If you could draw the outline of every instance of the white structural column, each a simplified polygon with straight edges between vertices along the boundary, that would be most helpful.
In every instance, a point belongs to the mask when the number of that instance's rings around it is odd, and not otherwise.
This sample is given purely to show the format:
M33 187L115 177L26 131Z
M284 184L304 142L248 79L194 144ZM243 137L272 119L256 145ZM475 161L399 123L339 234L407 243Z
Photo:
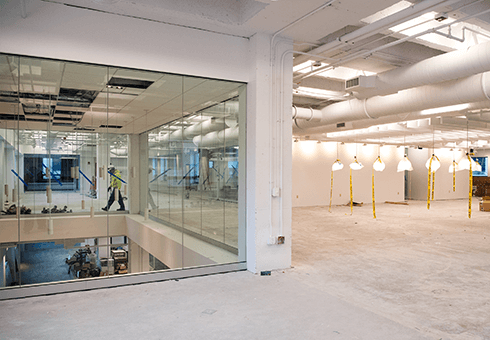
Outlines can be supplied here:
M281 70L281 58L284 52L292 49L292 42L276 39L275 58L274 65L276 77L271 81L272 72L270 54L270 45L271 37L266 35L254 35L250 41L250 58L252 62L248 87L247 115L247 265L251 272L287 268L291 266L291 147L292 133L290 125L290 110L292 98L292 56L290 52L285 58L284 70ZM271 238L275 239L279 236L285 236L285 244L269 244ZM285 82L283 87L285 94L281 96L281 81ZM283 112L278 112L282 108L288 108Z
M129 239L129 273L134 273L145 272L149 271L149 253L135 242Z
M128 159L128 189L129 205L129 209L130 213L135 214L139 213L140 209L139 203L140 197L140 188L139 181L140 163L139 136L134 134L129 136Z
M99 141L97 145L97 190L98 194L97 196L101 202L107 202L108 198L107 189L109 185L110 181L109 176L107 172L110 161L108 149L107 134L99 134ZM102 171L100 170L102 167ZM103 175L103 177L100 176Z

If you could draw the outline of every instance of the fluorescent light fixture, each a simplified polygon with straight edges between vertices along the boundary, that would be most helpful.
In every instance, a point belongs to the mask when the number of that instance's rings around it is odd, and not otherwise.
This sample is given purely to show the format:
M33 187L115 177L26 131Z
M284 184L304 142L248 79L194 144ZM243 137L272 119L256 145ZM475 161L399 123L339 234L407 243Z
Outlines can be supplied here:
M363 168L363 165L358 161L356 156L354 156L354 161L349 165L352 170L359 170Z
M407 156L406 154L404 157L399 163L397 167L397 172L408 171L412 171L413 169L412 165L410 161Z
M379 20L396 13L413 5L412 3L408 1L403 0L399 2L376 13L360 20L363 22L369 24Z
M457 104L459 105L454 105L450 106L435 108L431 109L423 110L420 112L422 115L426 115L444 113L448 112L459 111L467 109L471 105L467 104Z
M344 92L336 91L331 91L317 88L303 87L301 86L294 90L294 93L305 96L323 99L336 99L341 100L345 99L345 94Z
M426 164L426 168L429 169L429 164L431 168L431 172L435 172L439 169L441 165L439 160L437 156L435 154L431 154L433 155L427 160ZM431 162L432 159L432 164Z
M332 167L332 171L337 171L343 169L344 165L341 163L340 159L338 159L333 163Z
M309 60L305 62L300 64L293 67L293 72L297 72L304 73L312 71L320 67L328 65L329 64L324 63L320 63L319 67L314 65L318 65L316 61L312 60Z
M345 81L356 77L360 75L364 75L368 76L377 74L374 72L367 71L341 66L339 66L334 68L323 71L318 71L320 72L315 75L323 77L336 79ZM310 60L300 64L293 67L293 72L305 73L315 71L315 70L329 65L328 63L321 63L318 67L314 60Z
M381 159L379 155L373 165L373 169L376 171L382 171L384 170L386 165L385 164Z

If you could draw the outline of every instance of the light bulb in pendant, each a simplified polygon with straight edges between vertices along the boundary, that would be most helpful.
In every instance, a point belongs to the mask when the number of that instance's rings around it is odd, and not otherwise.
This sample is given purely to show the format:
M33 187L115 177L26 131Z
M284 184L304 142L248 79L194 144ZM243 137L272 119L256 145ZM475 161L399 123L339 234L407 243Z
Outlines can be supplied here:
M439 160L437 156L435 154L431 154L433 155L427 160L426 164L426 168L429 169L429 164L431 167L431 172L435 172L439 169L441 165ZM430 163L431 161L432 159L432 163Z
M381 159L379 155L373 165L373 169L376 171L382 171L384 170L386 165L385 164Z
M412 171L413 169L412 165L410 161L407 156L408 155L404 155L404 157L398 164L397 168L397 172L408 171Z
M356 156L354 156L354 161L349 165L352 170L359 170L363 168L363 165L358 161Z
M333 163L332 167L332 171L336 171L340 170L345 166L341 163L340 159L338 159Z

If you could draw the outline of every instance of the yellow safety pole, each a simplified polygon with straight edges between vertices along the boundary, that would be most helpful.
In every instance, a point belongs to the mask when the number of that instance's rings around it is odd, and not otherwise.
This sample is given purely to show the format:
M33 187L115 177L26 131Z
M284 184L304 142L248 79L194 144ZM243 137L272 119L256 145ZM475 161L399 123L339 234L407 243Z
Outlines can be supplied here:
M467 156L470 162L469 175L469 197L468 214L468 218L471 218L471 214L472 198L472 181L473 183L472 169L471 156L469 155Z
M374 168L372 171L372 196L373 214L373 218L376 219L375 204L375 181Z
M453 161L453 192L455 192L455 173L456 169L455 171L456 163L454 159Z
M351 216L353 212L353 198L352 181L352 168L350 168L350 200Z
M429 162L428 175L428 183L427 200L427 209L430 209L430 202L431 184L431 173L432 157L431 157Z
M329 212L331 212L332 199L333 191L333 169L331 172L331 182L330 195Z
M431 200L434 200L434 195L435 179L435 173L433 170L432 175L432 185L431 196Z

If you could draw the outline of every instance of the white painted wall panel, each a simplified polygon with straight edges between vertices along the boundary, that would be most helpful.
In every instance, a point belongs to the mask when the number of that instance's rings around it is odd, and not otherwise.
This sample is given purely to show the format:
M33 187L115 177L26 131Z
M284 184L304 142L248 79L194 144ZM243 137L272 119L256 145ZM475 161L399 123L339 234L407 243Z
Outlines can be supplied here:
M315 141L300 141L293 143L293 168L292 172L293 196L292 194L293 207L329 205L331 166L337 158L337 143L331 142L319 144ZM380 148L380 155L387 168L382 172L375 172L375 194L377 202L392 201L404 201L404 173L395 172L398 163L403 157L403 149L392 146L385 146ZM357 144L357 158L364 166L362 170L353 171L353 200L357 202L372 203L372 165L378 156L378 146ZM344 165L342 170L334 172L334 183L332 205L346 204L350 202L349 173L349 165L353 160L356 153L356 144L338 144L338 156Z
M142 20L133 19L121 16L108 14L40 1L31 2L27 1L27 18L22 19L20 15L20 2L5 2L1 3L0 20L0 52L86 62L201 76L241 81L248 81L248 39Z

